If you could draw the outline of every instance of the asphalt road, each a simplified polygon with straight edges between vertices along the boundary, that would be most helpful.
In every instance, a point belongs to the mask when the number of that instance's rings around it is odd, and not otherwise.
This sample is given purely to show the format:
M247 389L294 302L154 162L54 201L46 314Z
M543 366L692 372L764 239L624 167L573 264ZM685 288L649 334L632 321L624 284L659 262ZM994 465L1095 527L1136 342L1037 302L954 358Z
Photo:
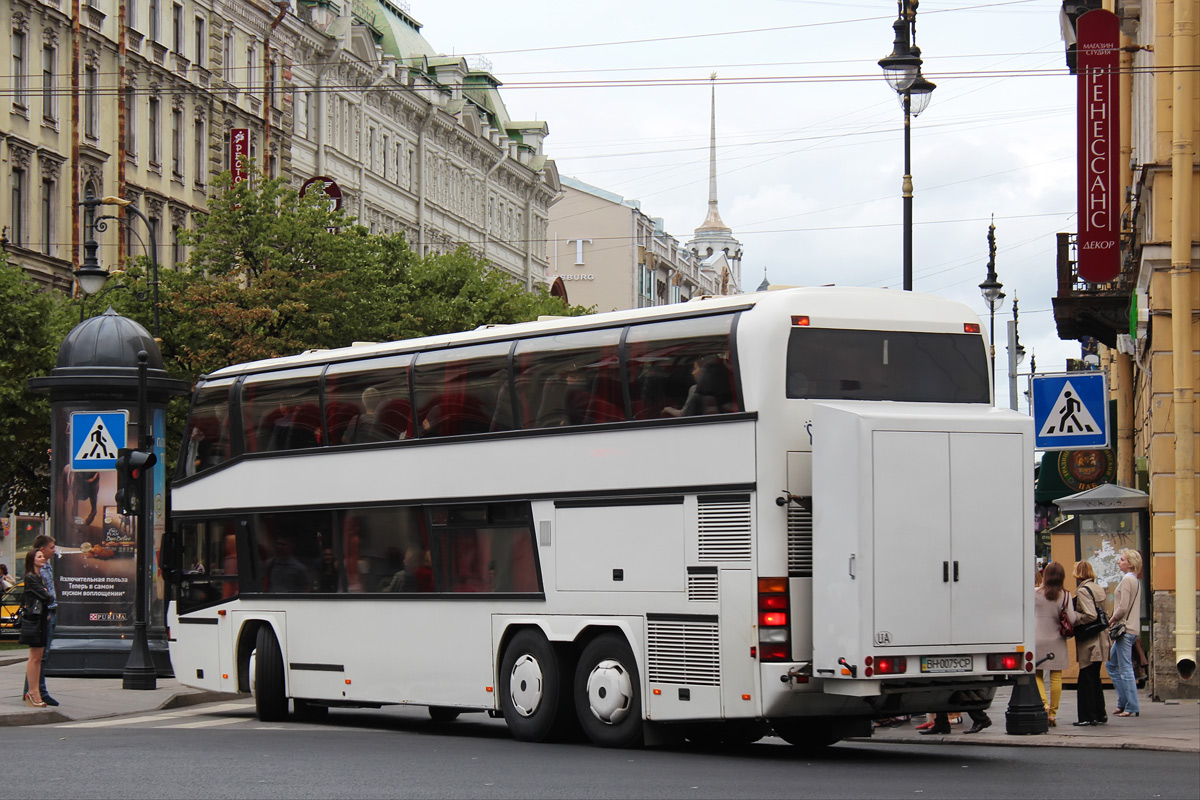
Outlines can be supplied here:
M687 746L626 751L601 749L582 744L529 745L512 740L502 722L471 714L445 725L430 721L423 710L333 711L327 722L262 724L254 717L251 703L235 702L86 722L0 729L12 796L24 798L341 798L881 798L885 797L926 798L1195 798L1200 795L1200 766L1194 754L1069 748L898 745L883 743L843 743L817 756L804 756L774 737L737 750L708 750Z

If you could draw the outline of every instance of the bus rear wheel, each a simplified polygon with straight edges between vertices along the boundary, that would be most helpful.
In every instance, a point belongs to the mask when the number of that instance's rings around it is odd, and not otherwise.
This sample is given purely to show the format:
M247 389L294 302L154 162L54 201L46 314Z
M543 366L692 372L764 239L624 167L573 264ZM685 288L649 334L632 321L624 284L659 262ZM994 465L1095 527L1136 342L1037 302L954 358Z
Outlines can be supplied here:
M283 659L276 635L270 625L263 624L259 629L256 640L254 694L257 715L261 721L272 722L284 720L287 716L288 702L285 692Z
M539 742L546 741L561 728L561 718L568 713L559 660L554 649L541 633L531 630L522 630L513 637L504 651L500 672L500 699L504 720L515 738L522 741Z
M623 636L611 632L599 636L586 646L580 658L575 674L574 691L577 716L584 732L593 743L600 746L623 748L641 745L643 735L641 706L640 683L633 654Z

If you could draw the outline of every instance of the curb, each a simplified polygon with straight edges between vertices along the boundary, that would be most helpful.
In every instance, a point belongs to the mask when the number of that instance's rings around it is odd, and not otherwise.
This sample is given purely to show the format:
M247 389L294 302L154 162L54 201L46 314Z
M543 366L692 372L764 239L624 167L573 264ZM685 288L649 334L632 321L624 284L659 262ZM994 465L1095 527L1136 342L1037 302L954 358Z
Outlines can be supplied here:
M1019 747L1048 747L1127 750L1191 753L1200 753L1200 743L1191 746L1173 743L1116 741L1083 737L1064 738L1060 737L1044 738L1047 734L1033 735L1024 734L1002 739L997 738L957 737L946 736L938 737L878 738L872 737L850 738L843 741L850 742L895 745L949 746L953 745Z
M72 717L58 710L26 710L19 712L0 713L0 728L89 721L124 716L130 713L127 709L108 713ZM226 702L237 699L243 695L210 691L186 691L175 693L166 697L157 705L143 709L147 712L182 708L214 702Z

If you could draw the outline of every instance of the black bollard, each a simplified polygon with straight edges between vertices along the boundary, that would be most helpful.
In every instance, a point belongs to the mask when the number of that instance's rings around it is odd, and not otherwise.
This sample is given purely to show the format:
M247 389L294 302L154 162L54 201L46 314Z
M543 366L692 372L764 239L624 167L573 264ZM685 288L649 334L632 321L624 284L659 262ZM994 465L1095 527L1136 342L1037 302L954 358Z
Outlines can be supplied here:
M1005 716L1006 720L1006 733L1011 735L1032 734L1045 734L1049 728L1049 719L1032 674L1025 674L1016 679ZM1052 652L1035 664L1035 670L1044 662L1053 658Z

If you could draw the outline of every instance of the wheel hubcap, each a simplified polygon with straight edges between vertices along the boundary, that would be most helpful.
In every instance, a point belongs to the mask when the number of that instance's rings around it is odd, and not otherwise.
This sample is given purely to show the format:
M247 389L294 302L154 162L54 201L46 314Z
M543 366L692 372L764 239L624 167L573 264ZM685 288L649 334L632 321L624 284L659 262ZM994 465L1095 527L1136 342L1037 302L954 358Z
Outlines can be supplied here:
M510 696L515 710L524 717L529 717L537 711L543 696L543 673L537 660L528 654L523 654L514 663L510 677Z
M587 691L590 710L597 719L606 724L614 725L620 723L630 712L633 690L630 675L617 660L607 659L598 663L590 673L587 684Z

